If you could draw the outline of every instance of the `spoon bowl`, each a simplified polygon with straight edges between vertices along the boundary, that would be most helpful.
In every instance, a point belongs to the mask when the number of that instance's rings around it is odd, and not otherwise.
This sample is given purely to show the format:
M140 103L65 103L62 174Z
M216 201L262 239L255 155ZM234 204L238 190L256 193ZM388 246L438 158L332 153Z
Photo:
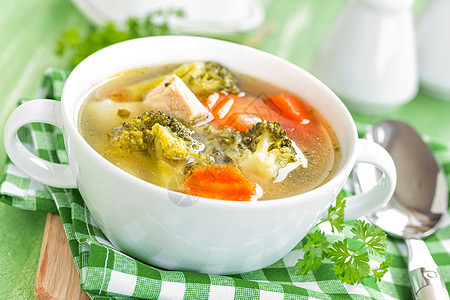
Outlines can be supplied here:
M408 268L414 295L417 299L448 299L448 294L436 264L433 260L425 244L421 239L432 234L437 229L444 218L447 209L448 199L448 189L444 172L436 161L432 152L413 128L404 122L397 120L385 120L375 125L367 134L366 138L383 146L390 154L395 162L398 176L396 189L392 198L386 205L374 213L366 217L368 221L378 226L384 230L391 236L404 239L408 249ZM354 170L354 182L355 192L363 192L371 189L381 179L381 173L372 166L365 164L359 164Z

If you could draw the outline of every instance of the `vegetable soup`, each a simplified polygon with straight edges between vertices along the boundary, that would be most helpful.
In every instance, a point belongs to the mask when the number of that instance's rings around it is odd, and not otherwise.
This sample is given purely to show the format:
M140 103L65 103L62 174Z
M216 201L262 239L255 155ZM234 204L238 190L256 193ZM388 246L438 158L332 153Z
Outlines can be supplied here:
M327 182L337 171L341 158L339 142L333 130L318 112L313 109L314 99L303 99L267 82L241 74L236 74L220 64L212 62L192 62L179 65L164 65L133 69L114 75L95 87L83 104L79 114L79 129L83 137L98 153L120 168L142 179L171 190L209 198L240 201L252 201L283 198L309 191Z

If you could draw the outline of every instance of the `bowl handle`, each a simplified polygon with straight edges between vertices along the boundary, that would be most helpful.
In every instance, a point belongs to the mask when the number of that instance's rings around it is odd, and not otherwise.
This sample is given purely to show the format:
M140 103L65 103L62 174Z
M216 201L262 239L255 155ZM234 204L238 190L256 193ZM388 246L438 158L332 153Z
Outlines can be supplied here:
M397 178L396 170L394 162L391 156L383 147L376 143L365 139L358 139L356 147L356 163L367 163L376 167L381 170L384 176L379 180L376 186L366 192L352 196L346 197L345 220L350 220L371 214L384 205L389 201L393 194L395 189Z
M11 114L5 126L4 137L4 141L6 152L13 163L21 170L33 179L47 185L63 188L76 188L76 181L70 168L68 165L50 162L40 158L28 150L19 139L17 134L19 129L24 125L31 123L47 123L58 127L62 130L63 124L61 117L61 105L60 101L41 99L37 99L26 102L15 109Z

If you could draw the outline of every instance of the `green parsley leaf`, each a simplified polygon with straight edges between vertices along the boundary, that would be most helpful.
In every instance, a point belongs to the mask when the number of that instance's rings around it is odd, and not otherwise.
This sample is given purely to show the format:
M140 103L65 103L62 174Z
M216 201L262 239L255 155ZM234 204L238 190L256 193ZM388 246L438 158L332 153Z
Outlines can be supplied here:
M378 256L383 257L385 254L385 250L387 242L386 240L387 236L383 230L377 226L368 223L362 220L356 220L354 226L351 231L355 236L354 238L360 239L365 245L369 254Z
M352 284L360 282L364 278L368 275L370 271L369 258L367 252L361 254L358 252L353 250L348 247L347 240L339 241L332 244L331 249L329 253L329 258L334 262L335 266L333 269L336 275L340 278L342 282Z
M328 214L327 218L320 222L321 223L328 221L330 223L332 232L334 233L336 229L338 232L342 232L343 228L344 220L344 210L346 202L344 198L342 191L337 197L335 206L330 206L328 210Z
M304 254L303 258L299 259L296 265L299 269L298 275L302 275L307 273L310 271L315 271L323 264L322 261L327 255L328 251L329 243L322 231L318 230L311 234L307 234L307 241L303 248Z
M375 281L375 282L380 281L381 281L381 278L386 274L390 267L392 262L392 257L390 257L390 258L382 262L378 268L372 269L371 268L371 273L373 274Z

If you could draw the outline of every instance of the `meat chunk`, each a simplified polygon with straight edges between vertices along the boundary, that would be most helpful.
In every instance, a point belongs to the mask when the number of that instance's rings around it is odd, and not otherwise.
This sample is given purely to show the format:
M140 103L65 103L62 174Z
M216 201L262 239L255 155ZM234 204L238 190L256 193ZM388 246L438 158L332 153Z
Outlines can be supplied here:
M163 81L146 95L145 96L143 102L144 105L147 110L163 111L176 118L181 120L190 122L200 120L206 119L209 113L205 107L196 97L181 79L176 75L171 75Z

